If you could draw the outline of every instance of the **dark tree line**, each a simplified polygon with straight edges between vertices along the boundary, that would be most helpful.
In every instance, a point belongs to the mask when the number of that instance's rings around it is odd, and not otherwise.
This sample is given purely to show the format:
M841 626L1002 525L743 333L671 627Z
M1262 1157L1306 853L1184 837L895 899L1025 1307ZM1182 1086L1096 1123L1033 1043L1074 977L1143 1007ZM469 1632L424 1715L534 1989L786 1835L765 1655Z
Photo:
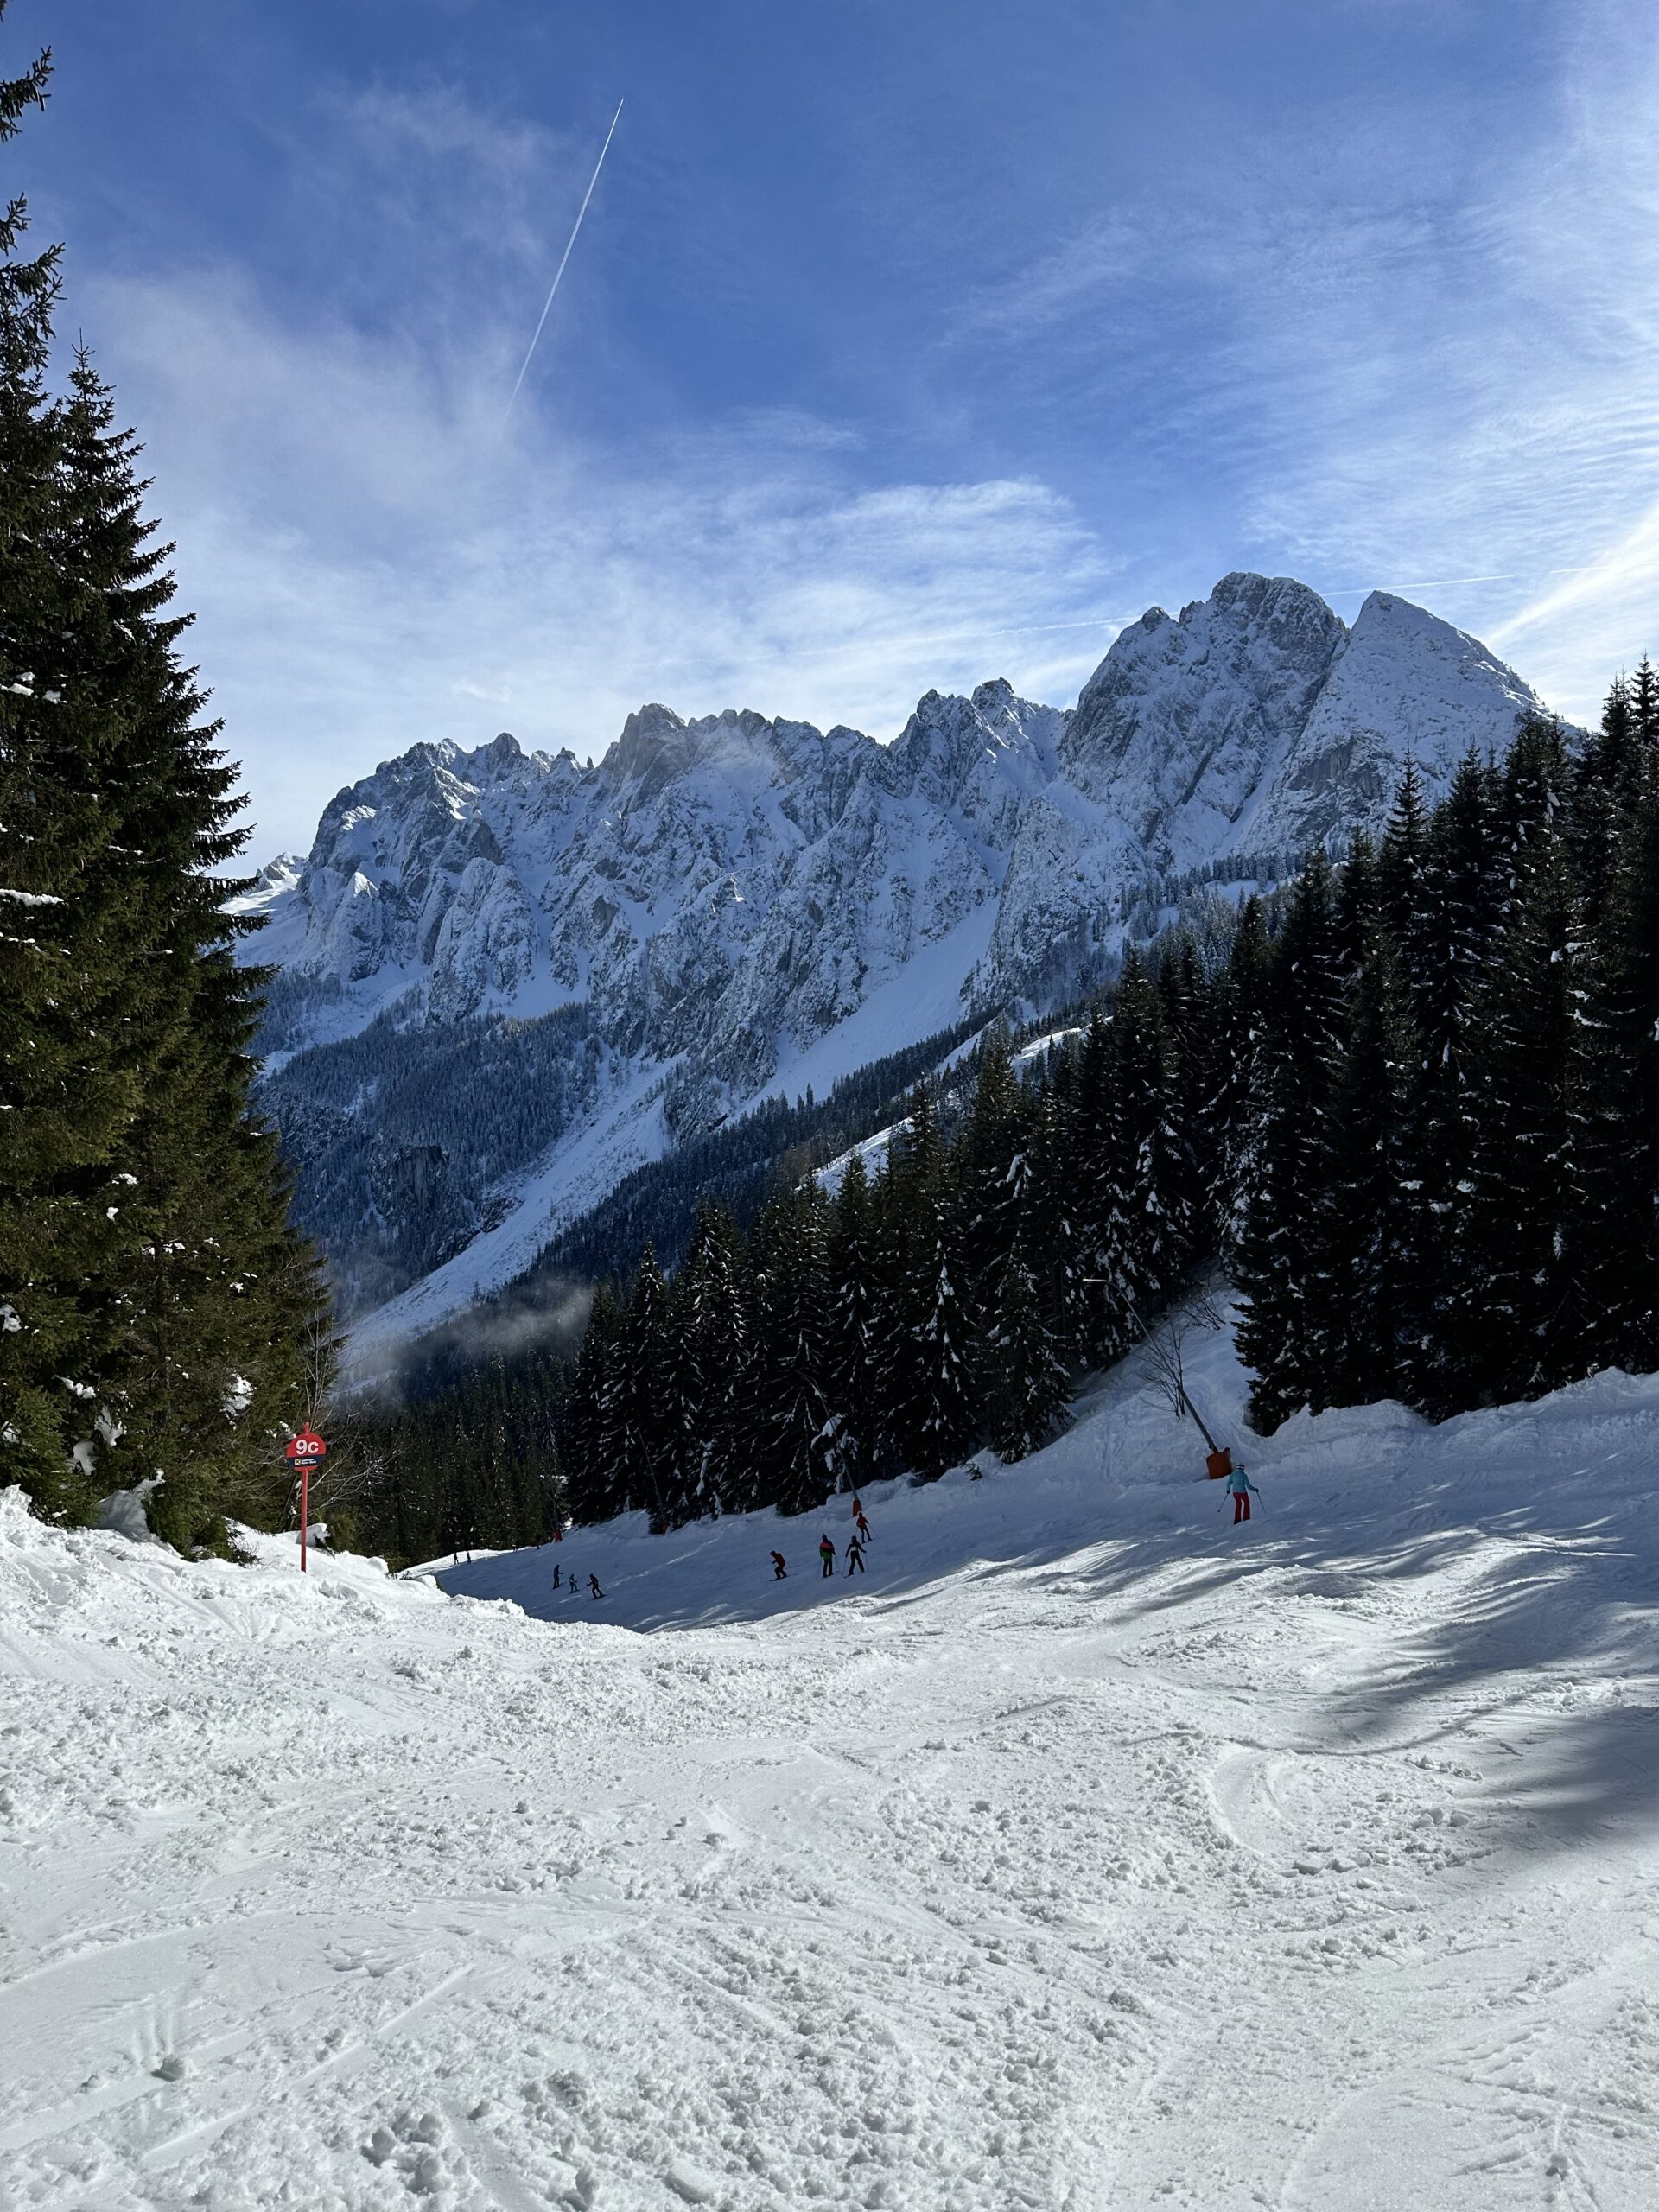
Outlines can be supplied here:
M1255 1417L1268 1429L1294 1410L1397 1397L1434 1416L1532 1395L1609 1364L1649 1370L1659 1359L1659 683L1644 660L1632 682L1614 684L1599 734L1577 749L1551 724L1528 725L1503 765L1466 760L1442 804L1427 810L1408 776L1377 850L1359 844L1338 873L1315 858L1295 886L1273 956L1253 1073L1234 1272L1249 1310L1240 1348L1255 1373Z
M906 1469L935 1476L985 1442L1016 1459L1048 1438L1066 1407L1077 1367L1119 1355L1138 1324L1184 1282L1218 1233L1211 1196L1224 1185L1225 1056L1214 1039L1236 1031L1240 1009L1231 967L1207 976L1190 943L1176 943L1154 969L1129 951L1111 1009L1021 1081L1004 1036L982 1048L969 1108L947 1135L927 1084L918 1087L874 1175L855 1151L829 1191L815 1173L769 1199L745 1236L723 1207L705 1203L680 1266L669 1281L648 1246L626 1297L607 1285L598 1292L563 1414L565 1464L578 1518L645 1509L658 1525L770 1503L805 1512L831 1492ZM1259 909L1240 933L1239 946L1266 946Z
M137 447L84 353L59 391L50 378L51 324L60 283L58 251L24 254L24 203L15 197L0 217L0 1480L20 1482L40 1512L84 1520L103 1494L145 1483L150 1525L184 1549L224 1548L227 1510L251 1517L281 1506L283 1428L309 1410L327 1352L316 1265L289 1226L275 1145L247 1112L259 976L237 966L225 898L245 887L221 874L240 849L234 778L181 645L188 619L174 611L167 556L145 518ZM22 76L0 84L0 141L10 141L47 90L46 57Z
M473 1548L504 1549L541 1543L568 1517L557 1434L557 1409L568 1388L568 1363L557 1348L545 1347L484 1359L452 1376L443 1389L421 1401L346 1409L331 1440L346 1471L343 1503L323 1498L331 1543L385 1556L394 1568Z

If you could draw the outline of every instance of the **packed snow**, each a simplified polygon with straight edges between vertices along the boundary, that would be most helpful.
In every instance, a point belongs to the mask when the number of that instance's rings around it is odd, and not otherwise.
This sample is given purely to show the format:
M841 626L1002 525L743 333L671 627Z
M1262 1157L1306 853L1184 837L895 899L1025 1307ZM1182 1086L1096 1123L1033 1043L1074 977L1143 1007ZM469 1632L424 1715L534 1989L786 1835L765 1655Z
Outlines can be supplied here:
M0 1658L5 1697L0 2202L57 2208L608 2208L858 2206L903 2212L1281 2208L1281 2212L1646 2212L1659 2166L1659 1747L1653 1484L1659 1380L1608 1376L1540 1403L1430 1427L1395 1407L1295 1420L1268 1443L1248 1440L1227 1337L1191 1344L1191 1390L1259 1486L1257 1517L1238 1528L1142 1359L1100 1385L1065 1439L1023 1465L869 1491L868 1575L819 1580L817 1542L849 1535L848 1500L801 1520L734 1519L653 1539L634 1521L443 1572L391 1580L373 1564L255 1539L255 1565L185 1564L155 1544L43 1529L0 1493Z

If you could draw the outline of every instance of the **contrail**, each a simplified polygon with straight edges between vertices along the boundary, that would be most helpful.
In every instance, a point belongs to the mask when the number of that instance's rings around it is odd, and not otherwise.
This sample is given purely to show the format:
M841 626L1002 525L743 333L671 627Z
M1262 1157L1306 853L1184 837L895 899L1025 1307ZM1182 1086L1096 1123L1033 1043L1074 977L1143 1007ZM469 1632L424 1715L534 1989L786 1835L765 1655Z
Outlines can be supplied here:
M507 413L511 412L544 326L589 203L622 110L623 101L620 101L601 151L536 328L508 402Z

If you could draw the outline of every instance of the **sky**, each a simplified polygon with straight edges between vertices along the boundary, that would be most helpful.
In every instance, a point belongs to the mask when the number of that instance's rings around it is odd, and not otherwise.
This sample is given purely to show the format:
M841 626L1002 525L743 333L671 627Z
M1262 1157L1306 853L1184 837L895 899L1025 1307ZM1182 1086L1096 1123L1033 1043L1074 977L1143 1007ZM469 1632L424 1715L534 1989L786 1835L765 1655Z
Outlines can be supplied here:
M418 739L520 741L595 757L646 699L693 715L736 705L895 735L918 695L1007 675L1027 696L1068 703L1122 626L1154 602L1176 611L1235 568L1299 575L1351 620L1371 587L1397 589L1485 639L1565 713L1592 715L1613 672L1659 645L1659 12L1631 0L10 0L0 66L54 47L52 103L3 156L35 228L67 244L60 337L87 340L141 439L200 664L250 793L251 860L305 848L332 794ZM515 400L513 386L618 101L622 114L556 298Z

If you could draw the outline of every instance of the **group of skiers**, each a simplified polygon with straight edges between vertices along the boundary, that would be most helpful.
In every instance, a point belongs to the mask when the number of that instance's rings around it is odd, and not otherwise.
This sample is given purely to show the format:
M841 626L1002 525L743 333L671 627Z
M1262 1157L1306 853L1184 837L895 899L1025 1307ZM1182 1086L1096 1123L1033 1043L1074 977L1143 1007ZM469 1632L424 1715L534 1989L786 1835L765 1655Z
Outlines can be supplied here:
M581 1581L573 1569L566 1580L562 1560L556 1560L551 1586L555 1592L565 1587L572 1599L577 1594ZM595 1601L602 1599L605 1594L594 1573L590 1573L587 1578L591 1599ZM563 1525L555 1525L552 1540L556 1546L562 1542L563 1532Z
M562 1563L556 1561L551 1587L556 1590L567 1586L571 1596L575 1596L579 1587L579 1579L572 1569L566 1586L563 1574ZM602 1599L604 1594L595 1575L590 1572L588 1577L590 1596L594 1601Z
M855 1494L852 1502L854 1532L847 1542L844 1554L847 1575L865 1572L864 1552L872 1533L859 1497ZM1234 1525L1251 1520L1251 1496L1259 1496L1243 1468L1232 1469L1226 1478L1224 1496L1230 1496L1234 1503ZM835 1577L838 1554L835 1541L825 1532L817 1548L823 1580ZM552 1582L554 1591L566 1586L573 1598L578 1591L579 1579L573 1571L566 1582L562 1562L555 1560ZM770 1554L775 1581L788 1579L785 1555L774 1548ZM596 1601L605 1596L594 1573L587 1577L591 1598ZM564 1531L556 1528L553 1541L559 1544Z
M855 1493L852 1501L854 1533L846 1545L847 1574L865 1572L864 1551L872 1533L860 1499ZM827 1534L823 1535L818 1547L822 1579L830 1579L835 1576L838 1554L834 1540ZM772 1549L770 1554L775 1581L787 1579L786 1561L779 1550Z

